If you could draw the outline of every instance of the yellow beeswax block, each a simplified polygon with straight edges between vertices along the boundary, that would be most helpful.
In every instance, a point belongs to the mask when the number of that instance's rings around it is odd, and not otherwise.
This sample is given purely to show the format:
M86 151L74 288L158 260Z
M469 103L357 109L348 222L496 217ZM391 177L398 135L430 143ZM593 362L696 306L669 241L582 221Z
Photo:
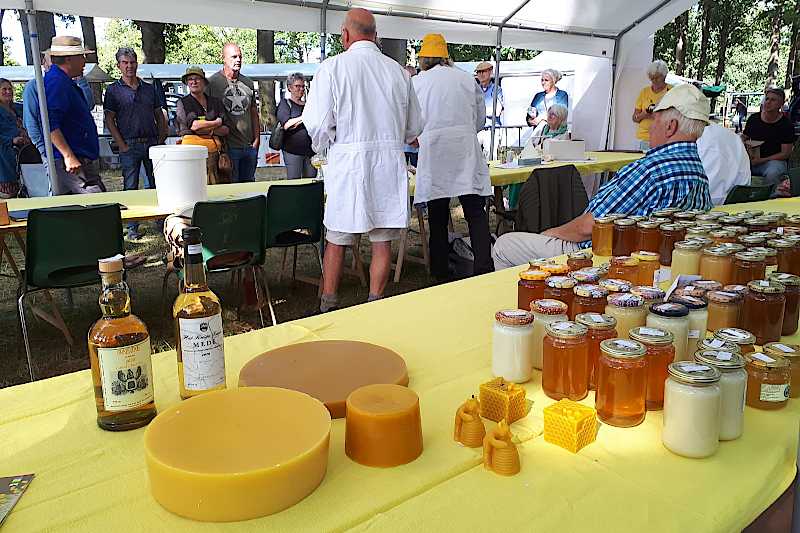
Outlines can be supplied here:
M504 419L510 424L526 416L526 393L523 387L513 383L507 382L500 378L496 378L488 382L480 385L479 395L481 416L496 422Z
M544 409L544 437L546 441L559 446L574 453L595 440L597 431L596 410L568 399L562 399Z

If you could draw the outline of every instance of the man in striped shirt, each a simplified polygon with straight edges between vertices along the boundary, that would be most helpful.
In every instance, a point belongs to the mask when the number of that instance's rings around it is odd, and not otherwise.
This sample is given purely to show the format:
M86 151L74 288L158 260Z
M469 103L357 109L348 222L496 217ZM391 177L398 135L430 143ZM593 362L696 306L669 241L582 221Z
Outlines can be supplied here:
M708 180L698 153L696 142L708 123L709 101L694 85L686 84L671 89L654 110L654 120L650 128L650 149L643 158L623 167L614 179L602 187L591 200L585 213L562 226L547 230L540 234L514 232L502 235L494 245L493 256L496 270L523 264L532 259L552 257L591 246L591 234L594 218L611 213L623 213L631 215L649 215L654 211L669 207L677 207L683 209L709 209L713 206L710 195Z

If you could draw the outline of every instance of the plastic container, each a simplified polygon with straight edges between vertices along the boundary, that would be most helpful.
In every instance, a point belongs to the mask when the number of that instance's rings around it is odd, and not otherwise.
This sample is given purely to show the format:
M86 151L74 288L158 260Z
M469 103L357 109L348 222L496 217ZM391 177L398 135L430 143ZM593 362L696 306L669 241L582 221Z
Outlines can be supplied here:
M159 208L176 212L193 206L197 202L207 200L207 180L206 161L208 157L208 150L205 146L182 145L160 145L149 148L149 155L153 164L153 169Z
M718 350L704 350L696 352L695 357L696 362L717 368L721 374L720 384L721 394L720 429L719 440L733 440L739 438L743 432L744 420L744 410L747 381L747 374L744 368L746 362L740 354Z
M531 312L515 309L517 310L503 310L496 312L493 330L492 365L493 375L515 383L524 383L531 379L533 364L533 322L534 318Z
M620 427L630 427L638 425L644 420L646 412L645 402L647 385L646 352L645 347L639 342L621 339L609 339L601 343L601 354L599 359L596 397L595 404L599 418L605 423Z
M721 400L720 373L717 369L709 365L701 365L691 361L684 361L671 364L669 368L669 377L666 382L664 404L662 436L662 442L667 449L678 455L693 458L701 458L711 456L717 451L719 444Z
M659 410L663 408L664 386L668 374L668 366L674 362L675 352L672 332L659 328L639 327L630 332L631 339L640 342L646 349L647 382L646 403L646 410Z

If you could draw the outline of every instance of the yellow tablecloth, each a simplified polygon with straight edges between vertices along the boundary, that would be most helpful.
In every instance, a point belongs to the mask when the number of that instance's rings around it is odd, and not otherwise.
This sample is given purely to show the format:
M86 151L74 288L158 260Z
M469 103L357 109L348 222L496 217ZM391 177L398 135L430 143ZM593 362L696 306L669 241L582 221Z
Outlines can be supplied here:
M150 495L142 448L143 430L114 434L96 428L90 372L85 371L0 390L0 476L36 472L36 479L9 518L3 533L38 530L107 531L111 529L151 531L329 531L333 530L410 531L676 531L730 532L746 526L787 488L795 474L800 401L792 400L787 408L773 413L746 409L744 437L722 444L716 456L701 460L684 459L668 452L660 443L661 412L649 412L643 425L625 430L602 425L596 442L575 455L542 441L542 409L553 402L541 392L539 373L525 386L534 403L529 416L511 427L520 440L522 473L507 479L483 470L478 450L462 448L451 440L455 408L490 378L491 331L495 310L516 306L517 268L495 273L228 338L225 343L228 384L235 387L242 364L265 350L293 342L316 339L351 339L375 342L397 351L407 360L411 388L420 395L425 450L419 460L390 470L355 465L343 454L344 420L334 420L328 474L319 488L299 504L276 515L252 521L221 525L192 522L173 515L161 508ZM156 404L161 411L178 401L175 352L154 355Z
M551 168L573 164L581 175L586 175L603 172L612 172L618 170L627 164L641 158L645 154L639 153L615 152L587 152L587 156L591 161L574 163L564 162L552 162L530 167L522 167L511 169L504 169L494 166L490 167L491 184L496 187L525 182L532 171L538 168Z

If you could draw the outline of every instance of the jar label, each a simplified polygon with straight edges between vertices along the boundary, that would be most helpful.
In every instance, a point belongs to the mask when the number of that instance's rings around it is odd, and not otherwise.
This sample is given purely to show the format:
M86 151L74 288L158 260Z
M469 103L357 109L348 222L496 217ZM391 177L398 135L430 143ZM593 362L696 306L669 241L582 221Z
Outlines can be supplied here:
M202 245L200 244L191 244L187 245L187 250L190 255L201 254L202 254Z
M740 331L734 330L736 329L723 329L719 331L721 331L731 336L735 337L739 339L745 339L749 336Z
M561 322L552 326L552 329L559 331L562 331L570 329L573 325L573 323L569 322Z
M780 403L786 401L789 397L789 384L761 384L759 397L761 401Z
M501 314L508 317L526 317L529 313L523 310L504 310L506 311L501 311Z
M597 313L590 313L589 316L591 320L597 323L601 323L605 322L605 320L602 315L601 315Z
M728 361L732 359L732 353L728 352L720 351L721 352L717 352L717 356L716 358L721 361Z
M671 268L667 267L663 267L653 272L653 286L658 285L662 283L667 282L671 279Z
M734 298L737 296L735 293L732 293L724 291L718 291L717 295L718 294L723 295L727 297Z
M630 341L617 339L617 343L618 345L629 348L638 348L639 344Z
M785 353L791 353L795 351L791 348L783 344L779 343L776 343L772 345L772 346L784 352Z
M700 337L700 330L689 330L688 333L688 338L693 339L699 339Z
M644 335L661 337L665 336L665 332L663 330L645 327L641 327L639 331Z
M136 344L128 346L111 348L97 348L98 362L103 394L104 407L106 411L117 412L135 409L152 402L154 397L152 379L151 353L150 337Z
M767 363L774 363L775 359L764 354L759 352L755 352L750 355L755 359L757 359Z
M723 346L725 342L718 339L714 339L708 342L708 346L712 348L719 348Z
M188 319L179 317L179 330L183 368L184 387L188 390L207 390L225 384L225 371L224 348L222 319L220 313L210 317Z
M687 372L692 372L709 371L710 367L704 365L694 364L684 364L679 368Z
M768 287L770 286L769 281L759 280L761 281L758 281L759 286L764 287Z

